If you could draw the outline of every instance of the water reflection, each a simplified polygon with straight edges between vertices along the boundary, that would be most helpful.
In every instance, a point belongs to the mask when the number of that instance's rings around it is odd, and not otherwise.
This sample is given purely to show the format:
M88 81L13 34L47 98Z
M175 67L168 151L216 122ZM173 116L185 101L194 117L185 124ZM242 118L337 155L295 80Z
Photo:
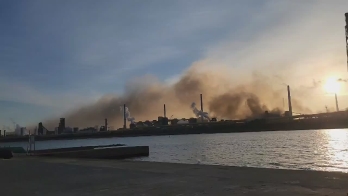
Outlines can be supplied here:
M331 168L328 170L332 170L341 171L339 170L348 168L348 131L344 129L339 129L335 130L327 130L323 131L326 135L326 136L328 143L326 147L325 145L327 159L329 163L327 166Z
M295 131L262 132L254 133L210 134L190 135L165 136L122 138L113 138L82 140L54 141L43 141L36 144L37 149L41 149L93 145L107 145L120 143L130 145L146 145L150 146L150 157L142 158L136 160L167 162L171 162L197 164L214 164L236 166L291 169L337 171L348 172L348 129L342 129L340 130L317 130ZM26 147L26 142L21 143L13 143L12 146L21 146Z

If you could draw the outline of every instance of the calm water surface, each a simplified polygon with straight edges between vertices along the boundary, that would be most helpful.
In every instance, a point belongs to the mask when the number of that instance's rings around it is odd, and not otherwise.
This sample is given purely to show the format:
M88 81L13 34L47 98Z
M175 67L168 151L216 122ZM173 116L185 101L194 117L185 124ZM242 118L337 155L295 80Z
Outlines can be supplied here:
M150 146L150 156L145 158L140 158L135 160L184 163L197 164L209 164L271 168L310 170L339 171L344 172L348 172L348 129L338 129L336 130L318 130L296 131L263 132L251 133L208 134L190 135L166 136L119 138L92 139L59 141L44 141L36 143L36 149L44 149L65 147L95 145L102 145L122 143L128 145L146 145ZM0 144L3 146L20 146L27 147L27 143L21 142L22 143Z

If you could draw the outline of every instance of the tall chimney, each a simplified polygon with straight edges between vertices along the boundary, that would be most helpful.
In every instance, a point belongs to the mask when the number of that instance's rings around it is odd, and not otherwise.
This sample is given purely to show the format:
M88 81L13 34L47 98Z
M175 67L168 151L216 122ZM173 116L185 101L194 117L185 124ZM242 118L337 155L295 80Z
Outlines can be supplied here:
M166 105L164 103L164 117L166 117Z
M126 108L126 104L124 104L123 109L124 120L124 124L123 128L126 129L127 128L126 123L126 110L125 112Z
M201 93L200 96L200 100L201 106L201 110L203 113L203 98Z
M337 93L335 93L335 96L336 108L337 113L339 110L338 104Z
M106 117L105 119L105 126L104 124L105 128L105 131L108 131L108 121Z
M203 98L201 93L200 96L200 100L201 106L201 110L203 113ZM203 116L201 116L201 119L203 123Z
M291 117L293 114L292 109L291 98L290 87L291 86L287 85L288 97L288 101L289 113Z

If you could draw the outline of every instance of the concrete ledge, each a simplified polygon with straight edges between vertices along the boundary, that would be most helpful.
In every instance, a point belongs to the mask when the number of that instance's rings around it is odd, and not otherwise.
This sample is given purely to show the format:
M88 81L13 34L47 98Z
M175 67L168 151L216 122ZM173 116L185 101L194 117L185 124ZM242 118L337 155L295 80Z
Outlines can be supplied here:
M105 147L98 147L80 150L68 151L59 151L59 149L54 150L56 151L48 152L50 151L34 153L33 155L36 156L54 157L65 158L78 158L101 159L120 159L136 157L145 156L149 156L149 147L147 146L118 146L112 147L109 146Z
M105 196L112 196L116 195L127 196L141 195L146 196L210 196L241 196L306 196L311 195L346 196L348 192L348 174L344 173L332 172L301 171L266 169L201 165L195 165L129 161L118 161L87 159L68 159L36 157L28 157L24 158L14 158L6 161L0 160L1 176L0 174L1 195L8 196L62 196L82 195Z

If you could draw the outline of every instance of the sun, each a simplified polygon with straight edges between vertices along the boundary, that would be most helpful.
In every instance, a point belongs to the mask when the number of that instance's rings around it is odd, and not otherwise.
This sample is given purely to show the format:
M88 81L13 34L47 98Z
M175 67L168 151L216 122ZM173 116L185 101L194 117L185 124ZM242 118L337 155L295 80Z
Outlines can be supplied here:
M327 93L338 93L340 90L340 83L338 82L336 78L329 78L324 85L324 88Z

